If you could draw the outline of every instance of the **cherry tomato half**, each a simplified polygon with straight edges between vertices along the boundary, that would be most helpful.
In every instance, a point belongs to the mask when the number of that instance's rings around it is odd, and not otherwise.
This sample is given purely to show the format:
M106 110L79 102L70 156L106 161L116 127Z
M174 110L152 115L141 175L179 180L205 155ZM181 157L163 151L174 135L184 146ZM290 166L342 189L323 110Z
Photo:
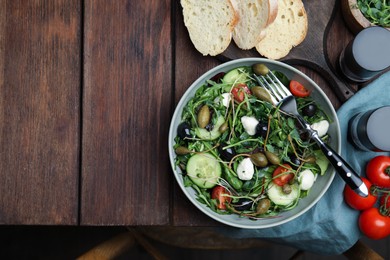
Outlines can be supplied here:
M390 158L389 156L379 155L370 160L366 168L366 175L369 180L375 185L382 187L390 188Z
M213 188L211 194L211 198L217 200L217 208L223 210L227 209L226 208L226 203L230 203L232 199L233 198L229 197L230 193L228 190L223 187L218 185Z
M363 234L369 238L377 240L387 237L390 233L390 217L385 216L381 214L378 208L370 208L365 210L360 214L358 222L359 223L359 227Z
M293 80L291 80L289 86L291 92L294 96L299 97L306 97L310 95L310 91L305 88L300 82Z
M294 174L292 170L292 168L289 164L285 163L277 167L273 172L273 183L274 183L279 186L282 186L289 182L290 180L294 178Z
M245 99L245 95L251 94L251 92L247 85L243 83L238 83L240 84L235 85L231 91L235 100L240 103L244 101Z
M372 195L369 191L369 195L367 197L363 197L354 192L347 184L344 189L344 199L347 204L351 207L357 210L363 210L371 208L376 203L377 197L377 196ZM367 187L370 192L370 187L372 186L371 182L366 178L362 177L362 179L364 183Z

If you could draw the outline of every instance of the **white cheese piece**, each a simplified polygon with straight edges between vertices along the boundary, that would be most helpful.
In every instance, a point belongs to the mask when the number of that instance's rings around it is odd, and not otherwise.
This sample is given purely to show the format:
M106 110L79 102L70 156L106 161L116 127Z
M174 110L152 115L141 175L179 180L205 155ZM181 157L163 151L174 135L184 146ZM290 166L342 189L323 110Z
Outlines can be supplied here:
M326 120L322 120L318 122L312 124L311 127L313 130L317 131L319 137L320 137L324 136L327 132L329 128L329 122Z
M222 98L222 103L225 107L229 107L229 105L231 101L231 93L223 93L222 96L223 100Z
M245 158L238 164L237 169L237 175L239 179L244 180L251 180L254 174L254 166L250 158Z
M313 185L315 181L315 176L313 172L311 170L307 169L299 173L298 180L300 184L300 189L303 190L309 190Z
M257 119L253 117L246 116L242 116L244 117L241 117L241 121L244 128L246 132L250 135L255 135L256 133L256 127L258 124L259 123Z
M215 98L214 103L218 104L222 104L224 106L228 108L231 101L231 93L225 93L221 94L221 97L219 97ZM222 96L222 100L221 98Z

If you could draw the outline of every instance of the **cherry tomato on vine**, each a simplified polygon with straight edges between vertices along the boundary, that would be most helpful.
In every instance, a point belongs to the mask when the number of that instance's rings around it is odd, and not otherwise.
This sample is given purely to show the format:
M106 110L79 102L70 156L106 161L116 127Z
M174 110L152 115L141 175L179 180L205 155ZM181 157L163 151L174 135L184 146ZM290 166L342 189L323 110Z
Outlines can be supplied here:
M372 208L365 210L360 214L358 222L359 223L359 227L363 234L369 238L378 240L387 237L390 233L390 217L382 215L378 208Z
M379 155L370 160L367 165L366 170L366 175L368 179L372 182L372 184L382 187L390 188L390 158L389 156Z
M292 179L294 178L294 173L292 172L292 168L289 164L285 163L277 167L273 172L273 181L276 185L281 186L285 185L287 183Z
M379 201L379 205L388 211L390 211L390 195L386 193L382 195Z
M377 197L376 195L372 195L371 192L370 191L368 195L367 197L363 197L359 195L354 191L347 184L344 189L344 199L347 204L352 208L353 208L357 210L363 210L371 208L376 203ZM364 183L367 187L369 191L371 186L372 186L371 182L366 178L362 177L362 179Z
M235 85L231 91L235 100L240 103L244 101L245 99L245 94L251 94L251 92L247 85L243 83L238 83L240 84Z
M229 198L230 193L228 190L223 187L218 185L213 188L211 194L211 198L217 200L217 208L223 210L227 209L226 208L226 203L227 203L231 202L232 198L230 196Z
M303 86L300 82L293 80L291 80L289 86L291 92L294 96L299 97L306 97L310 95L310 91Z

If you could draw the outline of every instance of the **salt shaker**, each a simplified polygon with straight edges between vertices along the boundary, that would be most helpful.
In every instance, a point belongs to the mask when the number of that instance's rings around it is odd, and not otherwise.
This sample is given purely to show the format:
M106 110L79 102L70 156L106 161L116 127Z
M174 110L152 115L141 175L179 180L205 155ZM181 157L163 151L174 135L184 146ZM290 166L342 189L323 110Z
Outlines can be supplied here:
M369 80L390 66L390 50L389 46L390 40L390 31L380 26L372 26L374 27L369 27L359 32L356 36L341 53L339 57L339 63L341 71L349 80L358 83L362 83Z
M355 115L350 119L349 124L349 129L348 131L351 142L359 149L364 151L368 151L385 152L390 151L390 136L389 132L390 126L390 106L383 106L378 108L364 112L359 113Z

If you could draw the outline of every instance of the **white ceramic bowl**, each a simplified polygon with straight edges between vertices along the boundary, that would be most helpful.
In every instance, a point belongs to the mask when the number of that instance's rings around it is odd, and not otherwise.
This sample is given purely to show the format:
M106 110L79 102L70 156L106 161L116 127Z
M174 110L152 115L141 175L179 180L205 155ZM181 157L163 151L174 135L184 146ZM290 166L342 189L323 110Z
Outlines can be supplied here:
M187 197L197 208L210 217L224 224L240 228L253 229L267 228L279 225L290 221L303 214L316 204L325 193L329 187L335 175L334 169L330 166L325 175L318 178L311 190L308 196L300 200L299 204L291 210L281 213L277 218L266 218L258 220L251 220L247 218L240 217L236 214L226 215L222 215L212 211L210 208L196 200L196 192L190 187L184 187L182 174L180 169L175 166L175 159L176 155L173 147L175 143L174 140L177 135L177 128L181 121L182 110L188 102L194 95L197 89L204 84L206 80L221 72L227 72L232 69L242 66L250 66L256 63L264 63L269 69L279 71L285 74L290 80L294 79L299 81L308 89L312 91L311 96L316 102L332 120L328 133L332 137L329 145L336 151L340 153L341 141L339 123L336 113L331 103L325 94L317 84L304 74L298 70L284 63L261 58L243 58L224 63L208 71L196 80L183 95L175 110L170 126L168 143L170 160L174 175L180 187Z

